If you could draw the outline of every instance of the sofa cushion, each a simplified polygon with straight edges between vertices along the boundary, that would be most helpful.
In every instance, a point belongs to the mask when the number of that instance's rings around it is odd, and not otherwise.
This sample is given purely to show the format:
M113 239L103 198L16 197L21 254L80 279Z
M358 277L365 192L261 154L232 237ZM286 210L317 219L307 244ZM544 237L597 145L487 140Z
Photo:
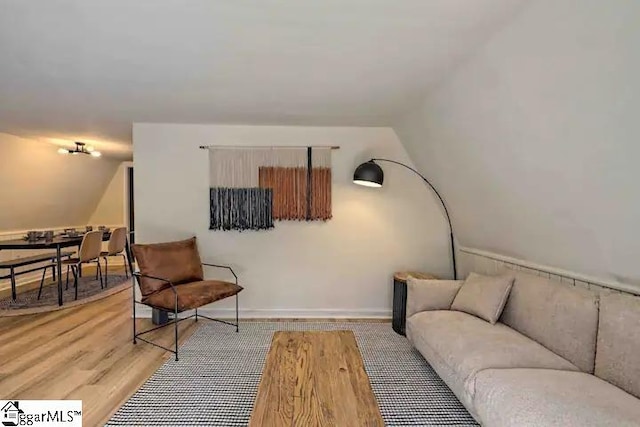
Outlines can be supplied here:
M539 343L568 360L585 372L593 373L594 367L598 318L598 295L594 292L518 271L500 321Z
M203 280L203 271L195 237L186 240L152 244L134 244L131 248L141 273L171 281L175 285ZM140 289L143 296L170 287L165 281L142 277L139 280Z
M475 393L474 404L481 424L487 427L528 426L534 427L554 426L583 427L609 426L613 427L636 426L640 425L640 401L622 390L588 373L540 369L488 369L477 374L475 378Z
M572 370L579 370L574 365L535 342L501 323L491 324L466 313L455 311L426 311L415 314L406 320L407 336L414 345L473 415L473 377L479 371L490 368L514 368L527 367Z
M462 311L474 315L491 323L495 324L502 312L514 279L512 275L492 276L486 276L475 273L470 273L457 294L451 306L452 310Z
M450 307L463 281L452 280L420 279L409 277L407 281L407 291L406 316L409 317L414 314L421 311L436 310L448 310Z
M640 297L630 295L614 294L607 295L603 293L600 302L600 316L595 371L595 375L615 385L640 398Z

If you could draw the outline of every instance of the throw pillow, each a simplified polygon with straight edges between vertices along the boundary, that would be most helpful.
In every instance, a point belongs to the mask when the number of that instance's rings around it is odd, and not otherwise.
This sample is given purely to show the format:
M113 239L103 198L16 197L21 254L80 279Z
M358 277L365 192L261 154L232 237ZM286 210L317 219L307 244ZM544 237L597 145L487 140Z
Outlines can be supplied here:
M441 310L449 310L454 299L463 281L451 280L425 279L417 279L411 276L407 280L407 292L406 315L407 318L416 313L424 311Z
M489 322L494 325L500 316L506 303L509 294L514 281L514 275L486 276L474 273L470 273L457 294L451 306L451 310L461 311L476 316Z

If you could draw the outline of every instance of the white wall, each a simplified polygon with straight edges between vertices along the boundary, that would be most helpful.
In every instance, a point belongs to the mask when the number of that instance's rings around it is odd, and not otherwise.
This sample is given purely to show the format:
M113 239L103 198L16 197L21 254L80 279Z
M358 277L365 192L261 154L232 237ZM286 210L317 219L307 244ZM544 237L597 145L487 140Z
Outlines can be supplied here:
M116 225L126 223L126 198L127 193L126 184L127 168L133 165L131 162L123 162L118 167L106 188L89 221L90 224L101 225L105 225L109 224Z
M485 249L523 259L622 282L640 284L640 245L638 221L640 214L639 168L640 148L640 2L633 0L541 0L533 2L511 23L502 30L427 97L425 102L400 119L394 127L406 149L422 171L432 178L450 203L458 238L463 245Z
M41 229L82 224L87 224L99 201L109 181L116 171L119 162L106 158L95 158L83 155L65 156L58 154L56 146L18 137L0 132L0 232L15 230Z
M391 277L394 270L415 269L446 275L450 272L446 224L436 202L417 177L398 167L385 167L386 176L385 187L377 190L354 185L351 181L355 166L373 156L384 157L410 162L391 128L240 126L150 124L134 124L133 133L135 170L136 242L157 242L197 235L202 259L232 265L238 272L244 290L240 298L242 315L255 317L312 316L390 316L392 290ZM325 223L277 222L274 230L257 232L209 231L208 153L197 146L210 144L224 145L338 145L342 148L333 152L333 219ZM215 306L232 307L232 301L224 301Z

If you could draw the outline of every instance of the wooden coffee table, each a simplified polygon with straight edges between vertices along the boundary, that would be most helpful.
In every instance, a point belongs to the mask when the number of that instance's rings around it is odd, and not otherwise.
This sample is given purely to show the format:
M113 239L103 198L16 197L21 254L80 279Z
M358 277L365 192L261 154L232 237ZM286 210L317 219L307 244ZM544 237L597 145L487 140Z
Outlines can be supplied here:
M376 399L372 391L354 335L352 331L306 331L302 332L280 331L274 334L263 372L249 426L384 426Z

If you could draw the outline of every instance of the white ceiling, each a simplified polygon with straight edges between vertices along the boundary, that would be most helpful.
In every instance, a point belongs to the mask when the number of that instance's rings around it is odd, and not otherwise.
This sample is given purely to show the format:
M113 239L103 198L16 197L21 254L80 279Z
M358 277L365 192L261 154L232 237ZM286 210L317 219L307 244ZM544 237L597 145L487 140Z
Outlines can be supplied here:
M129 150L132 122L288 124L323 125L388 125L391 118L416 101L451 68L513 15L523 0L101 0L0 0L0 131L61 143L68 140L89 140L101 150L114 153Z

